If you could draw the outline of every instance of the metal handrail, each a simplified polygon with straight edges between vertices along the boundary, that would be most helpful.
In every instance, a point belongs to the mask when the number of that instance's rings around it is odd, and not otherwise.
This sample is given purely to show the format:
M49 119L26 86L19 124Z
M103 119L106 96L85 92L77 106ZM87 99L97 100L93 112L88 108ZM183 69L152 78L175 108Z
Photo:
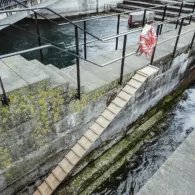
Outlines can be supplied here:
M112 14L105 16L98 17L87 19L76 21L74 21L74 22L65 17L64 17L51 9L46 7L34 8L29 8L13 10L6 10L0 11L0 15L2 13L16 12L27 11L32 11L56 25L60 26L64 25L71 24L77 27L84 32L85 32L96 39L100 41L104 41L107 39L104 39L104 40L94 35L88 31L77 25L75 23L83 22L91 20L99 19L109 17L120 15L127 13L131 13L131 12L147 10L153 10L154 12L153 8L164 7L166 6L175 4L176 3L171 3L169 4L161 5L148 8L140 9L132 11L125 12L114 14ZM37 12L34 11L36 10L47 10L58 16L63 19L64 19L69 22L66 23L63 23L59 24L48 18L41 14ZM18 2L18 4L22 5L26 7L28 7L19 2L18 1L19 0L15 0L13 1ZM175 20L169 19L167 20L172 21L174 21ZM124 34L120 35L123 36L124 36ZM139 28L138 31L140 31ZM181 3L183 3L182 1Z
M89 60L87 60L80 56L66 50L67 49L71 48L69 47L62 48L58 46L53 42L49 40L38 35L28 31L14 24L1 24L0 26L4 25L11 26L12 26L21 30L39 38L42 40L49 42L51 45L52 43L52 47L56 47L58 49L67 53L76 57L78 57L83 60L93 64L101 67L104 66L108 65L112 63L121 59L123 58L118 58L109 62L106 63L102 65L99 64L91 61ZM115 35L111 37L101 38L101 39L103 42L106 41L119 37L131 34L137 32L141 31L144 28L140 28L138 29L129 31L129 32L122 33L118 35ZM163 22L160 22L154 25L158 26L160 25L169 23L171 21L185 18L191 16L195 15L195 13L192 13L181 17L179 17L172 19L167 20ZM132 54L136 53L137 52L133 52ZM128 55L130 56L129 53ZM36 48L38 48L37 46Z
M87 31L76 25L76 27L79 27L79 29L80 29L92 36L100 41L106 41L117 38L118 37L119 37L130 34L144 30L143 29L143 27L139 28L138 28L135 30L131 30L118 34L119 35L114 35L110 37L111 36L106 36L106 38L102 38L95 36L89 32ZM187 17L194 16L194 14L192 13L188 14L185 15L184 13L182 17L181 16L174 18L167 19L162 22L156 22L155 25L156 26L163 24L166 24L171 22L176 21L179 19L185 18ZM44 8L30 8L14 10L0 11L0 15L1 13L12 12L29 11L42 9L51 10L53 13L54 11L49 8L42 7ZM13 25L10 23L8 24L0 24L0 26L6 26ZM53 20L47 19L57 25L62 25L57 23L52 21ZM62 16L65 20L67 19L68 21L68 19ZM74 22L70 22L72 23L71 24L75 25ZM70 24L70 23L66 23L69 24ZM89 43L91 43L90 41Z
M10 100L7 96L4 88L4 86L0 75L0 85L3 93L3 97L1 99L3 105L7 105L8 106L10 102Z
M94 35L86 30L86 21L89 20L93 20L98 18L94 18L73 22L71 21L65 17L62 16L56 12L50 9L45 7L37 8L29 8L25 5L20 2L17 1L19 0L14 0L14 1L23 6L27 8L23 9L13 10L0 11L0 13L12 12L14 11L18 12L23 11L33 11L35 14L36 25L38 26L37 17L37 15L39 15L44 18L56 25L62 26L61 25L71 24L80 29L83 31L84 31L84 43L78 45L84 45L84 57L86 61L87 59L87 51L86 45L97 41L108 41L112 39L116 38L116 51L118 48L118 38L127 34L132 34L130 33L138 32L142 30L142 28L135 31L128 31L121 34L121 32L119 35L120 16L121 14L128 13L132 12L132 11L116 14L115 15L118 15L117 34L117 35L108 36L101 38ZM63 19L70 22L66 23L59 24L37 12L34 10L41 10L43 9L47 10L49 11ZM164 7L166 8L168 5L172 5L176 3L171 3L169 4L156 6L144 9L144 14L143 23L145 20L146 9L147 10L153 10L153 8ZM88 34L96 39L89 42L87 42L86 35L87 34ZM84 21L84 29L75 24L75 23L82 22L80 21ZM181 7L179 16L181 15L181 11L183 6L183 2L181 2ZM99 17L100 18L109 17L114 15L114 14L111 15ZM42 61L43 63L43 55L41 50L40 53ZM39 47L41 44L40 40L38 37ZM39 30L37 27L37 33L40 37L39 33ZM71 48L76 46L70 46L65 49ZM162 32L162 28L163 24L161 24L161 30ZM191 15L190 22L191 22L192 17ZM195 3L194 5L193 9L194 11ZM163 16L163 22L164 20L164 14ZM173 21L171 18L170 21ZM139 10L143 10L143 9L139 9ZM158 22L156 25L158 26ZM167 22L169 21L167 20L166 20ZM8 26L8 24L5 25Z
M58 47L54 45L48 44L49 45L38 46L40 47L35 47L33 48L20 51L11 53L9 54L1 55L0 58L1 59L9 57L26 53L34 51L43 49L52 47L67 53L72 54L72 53L69 52ZM136 52L131 52L133 53L126 54L121 57L106 63L102 65L96 64L97 65L102 67L113 63L120 60L123 60L123 67L121 67L122 73L120 79L121 83L122 81L124 65L124 59L131 56L136 54ZM179 37L190 32L195 31L195 28L192 29L182 33L178 33L178 35L172 37L167 39L160 42L157 42L156 46L171 40ZM79 81L78 88L79 92L78 96L80 100L80 78L79 80L77 79L78 83ZM195 37L195 32L190 45L190 49L192 47ZM180 26L180 32L183 25L183 22L184 18L182 18L182 22ZM174 54L179 40L179 39L176 42L174 50ZM80 56L74 54L77 58L80 58ZM153 52L152 61L153 62L154 53ZM78 71L80 76L80 72L78 68L77 71L78 74ZM124 47L123 50L124 52L124 48L126 51L126 47ZM160 26L159 24L158 28ZM126 42L125 40L124 43ZM125 43L124 45L126 46ZM126 34L125 36L127 36Z
M0 55L0 59L1 59L13 56L22 54L34 51L43 49L52 47L67 53L72 54L67 51L60 48L56 46L51 44L47 44L47 45L40 46L28 49L23 50L16 52L11 53L2 55ZM179 35L176 35L172 37L159 42L158 41L156 45L159 45L176 38L179 36L180 36L184 35L193 31L195 31L195 28L192 29L184 32ZM127 54L123 57L116 58L116 59L112 61L112 63L131 56L135 54L136 54L136 52L132 52L132 53ZM101 64L96 64L101 67L102 67L107 64L99 65ZM75 54L74 55L75 57L79 57ZM110 62L109 64L111 64Z
M61 24L56 23L53 21L47 18L49 20L58 25L66 25L74 23L78 23L86 21L94 20L99 19L110 17L120 15L131 13L137 11L144 11L146 9L146 10L150 10L154 11L155 8L165 7L166 6L173 5L177 3L177 4L182 4L182 2L180 2L176 3L178 2L174 3L170 3L162 5L150 7L149 8L142 8L131 11L125 11L121 13L117 13L111 14L105 16L101 16L90 18L85 19L81 20L74 21L70 23L71 22L63 23L59 23ZM29 8L25 10L23 9L18 9L19 12L20 11L28 11L33 10L44 9L48 9L50 8L42 7L40 8ZM8 10L8 12L13 12L13 10L12 10ZM195 4L192 3L187 3L193 5ZM5 12L1 12L3 13L7 12L5 10ZM42 15L40 15L43 17L46 17ZM18 11L16 10L14 10L14 11ZM22 5L24 6L23 3Z
M138 29L129 31L115 35L102 38L97 37L90 33L92 36L101 41L107 41L113 39L117 39L122 36L124 36L123 50L123 54L121 58L118 58L106 63L102 65L93 62L88 60L86 60L86 52L85 55L85 59L79 56L79 44L80 46L78 39L78 29L79 29L83 30L85 34L84 33L85 37L87 32L89 35L89 32L85 30L87 29L83 29L65 17L64 17L59 14L48 8L25 8L27 9L15 10L9 10L10 12L19 11L28 11L26 10L33 11L35 14L35 18L37 23L37 15L41 15L33 10L36 10L45 9L50 11L55 14L64 19L70 21L70 23L74 25L75 26L75 30L76 50L76 54L70 52L57 46L52 42L40 36L39 32L37 32L37 35L19 27L13 24L4 24L0 25L0 26L4 25L8 26L11 25L20 29L37 37L39 42L39 47L37 47L33 49L24 50L19 52L16 52L9 54L2 55L1 57L5 57L22 54L23 53L32 52L30 51L40 50L42 53L42 49L49 47L53 47L76 57L77 63L77 75L78 93L78 97L80 100L80 67L79 69L80 64L79 59L81 59L88 62L98 66L105 66L110 64L119 60L122 60L121 70L121 74L120 78L119 83L122 84L123 72L124 66L124 62L125 58L135 54L137 53L135 52L129 54L125 54L126 50L127 35L140 31L144 28L143 27ZM165 21L156 23L155 25L158 26L158 32L161 24L161 31L162 29L162 25L176 20L178 22L181 18L182 20L182 24L183 24L184 17L185 18L192 17L195 13L187 14L186 15L181 17L181 12L180 10L179 17L172 19L168 19ZM47 41L53 45L48 45L43 47L43 48L41 46L41 40L43 40ZM177 37L181 37L180 36L182 25L181 26L180 24L180 29ZM146 10L145 8L143 21L145 21L145 18ZM177 38L175 49L177 45L179 38ZM152 57L151 63L152 65L154 55L154 53ZM86 43L87 45L86 39L84 43L86 50ZM0 13L3 12L7 12L5 11L1 11ZM181 5L181 10L183 5ZM52 20L48 19L54 23ZM174 48L174 52L175 54L175 50ZM59 24L56 23L58 26ZM166 9L166 4L165 7ZM194 7L193 10L194 12Z

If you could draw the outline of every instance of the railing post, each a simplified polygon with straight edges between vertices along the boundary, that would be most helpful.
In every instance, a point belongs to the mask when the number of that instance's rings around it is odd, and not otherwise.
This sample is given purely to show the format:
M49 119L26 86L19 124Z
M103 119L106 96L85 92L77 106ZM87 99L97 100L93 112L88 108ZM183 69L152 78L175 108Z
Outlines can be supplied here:
M179 18L176 23L175 31L177 29L179 21Z
M163 26L163 24L160 24L159 31L159 35L161 35Z
M79 99L81 99L80 83L80 66L79 51L79 41L78 32L78 28L79 27L75 26L75 37L76 51L76 56L77 54L76 60L77 74L77 85L78 89L76 90L78 90L78 94L75 96Z
M119 84L122 85L123 79L124 65L125 59L126 49L127 39L127 35L125 35L124 38L123 46L122 57L121 66L121 70L120 75Z
M5 106L5 105L9 106L10 100L7 96L5 91L1 77L0 78L0 85L3 93L3 97L1 99L3 105Z
M192 49L195 37L195 32L194 32L191 43L189 48Z
M43 46L41 44L41 40L40 35L39 26L37 18L37 13L34 13L35 21L36 29L38 37L38 45L41 46ZM44 62L42 49L40 49L40 54L41 62L43 63Z
M180 8L178 17L180 17L182 12L183 7L183 3L182 1Z
M145 23L146 17L146 12L147 10L145 8L144 13L142 22L142 26L143 28Z
M87 57L87 39L86 26L86 21L84 21L84 31L85 29L84 34L84 58L86 61Z
M157 43L156 41L156 46L154 48L153 53L151 58L150 65L154 64L153 63L154 58L157 44ZM158 41L158 37L160 32L160 26L162 25L159 25L158 24L156 33L157 37L157 41Z
M181 16L183 5L183 1L180 6L180 8L178 16L179 18ZM175 29L177 29L179 23L179 19L178 18Z
M165 5L163 15L162 21L164 21L166 13L167 7L167 5Z
M195 4L194 2L192 13L195 11Z
M165 5L163 14L162 21L166 20L165 19L166 12L167 8L167 5ZM163 25L163 24L161 24L159 33L161 36Z
M118 15L117 28L117 35L119 34L120 26L120 14ZM119 49L118 48L118 42L119 38L117 36L116 40L116 45L115 50Z
M177 36L174 48L172 56L173 58L175 55L175 54L177 47L180 36L183 24L184 18L182 18L180 26L178 33L178 36Z
M193 14L195 10L195 3L194 3L192 11ZM189 20L189 24L191 24L192 18L194 16L191 16Z

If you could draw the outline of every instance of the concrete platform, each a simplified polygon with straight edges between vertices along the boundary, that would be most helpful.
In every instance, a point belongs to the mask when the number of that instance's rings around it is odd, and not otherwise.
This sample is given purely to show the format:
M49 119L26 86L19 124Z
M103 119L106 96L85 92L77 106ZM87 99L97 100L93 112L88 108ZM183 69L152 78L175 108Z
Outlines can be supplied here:
M193 131L187 138L168 159L154 175L137 194L138 195L194 195L195 193L195 141L194 143L195 137L195 131Z

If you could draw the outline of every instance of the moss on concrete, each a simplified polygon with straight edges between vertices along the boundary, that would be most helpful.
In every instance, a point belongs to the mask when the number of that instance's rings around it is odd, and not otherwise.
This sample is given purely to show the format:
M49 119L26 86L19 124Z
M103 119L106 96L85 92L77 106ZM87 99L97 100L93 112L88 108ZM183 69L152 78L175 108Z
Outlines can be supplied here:
M113 82L99 88L98 89L86 94L82 94L81 99L82 100L75 100L71 102L70 103L70 107L69 105L70 112L80 112L82 108L86 107L88 105L93 102L95 102L100 98L104 96L106 94L113 89L118 89L119 87L118 80L113 81ZM76 91L74 91L74 95L76 95ZM73 95L72 93L71 96Z
M23 88L12 92L8 94L10 101L10 106L4 106L0 104L0 122L1 120L0 129L0 134L2 133L7 134L8 130L29 120L33 118L36 122L37 125L35 130L31 132L31 136L33 143L34 141L34 146L32 150L36 150L43 146L50 140L45 137L52 133L52 125L59 120L62 113L61 107L64 102L64 98L62 94L62 88L49 89L47 82L43 81L32 87L31 85L29 88ZM7 168L11 163L13 159L9 155L9 151L10 149L4 146L4 143L0 143L2 149L0 152L1 153L6 151L6 154L1 155L0 161L1 167Z
M114 146L94 162L92 163L87 167L76 177L63 189L59 192L57 193L60 195L67 194L81 194L82 191L90 185L92 181L93 181L101 175L111 166L112 166L116 161L118 165L122 165L126 159L124 156L125 153L130 151L130 154L133 155L136 150L137 149L142 145L142 141L150 129L156 122L156 121L161 119L164 115L163 116L163 112L159 112L156 116L152 118L138 128L137 129L133 129L132 133L127 136L120 142ZM134 146L138 146L137 148ZM91 187L90 190L92 189Z

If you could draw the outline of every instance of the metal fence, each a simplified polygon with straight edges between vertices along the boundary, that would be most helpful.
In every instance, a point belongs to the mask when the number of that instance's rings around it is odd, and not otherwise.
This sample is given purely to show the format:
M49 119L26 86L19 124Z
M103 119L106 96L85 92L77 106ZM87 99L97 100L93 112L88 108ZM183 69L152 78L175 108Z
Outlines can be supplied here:
M127 36L136 32L142 31L142 29L146 21L146 16L147 10L151 10L151 8L143 9L144 13L142 24L142 27L134 30L130 30L126 32L121 33L119 32L120 20L120 15L125 13L111 14L110 16L102 16L105 17L109 17L114 15L118 17L117 28L117 34L101 38L96 36L89 32L86 28L86 23L88 20L92 20L95 18L83 20L73 22L52 10L48 8L25 8L26 9L15 10L16 12L28 10L34 12L35 18L35 22L37 30L37 34L28 31L14 24L2 24L0 25L12 26L28 33L29 33L37 38L39 47L25 50L13 53L0 56L0 59L7 57L25 53L30 52L37 50L40 50L40 56L43 63L43 55L42 50L49 47L53 47L59 50L67 53L74 56L76 58L77 78L77 90L78 88L77 98L79 99L81 98L80 67L80 59L88 62L98 66L105 66L121 60L121 68L119 80L119 84L122 85L123 81L124 63L126 58L136 54L136 51L128 54L126 52ZM74 25L75 29L75 45L63 48L59 47L55 43L40 36L38 23L37 19L37 15L41 16L53 23L57 25L63 25L70 24ZM86 45L93 42L97 41L101 41L103 42L114 39L116 40L116 44L115 49L118 50L118 41L119 37L124 37L123 48L122 53L122 57L113 60L100 65L95 62L87 60L87 49ZM174 57L176 52L179 39L182 34L181 32L184 20L188 19L190 24L194 15L195 4L193 5L191 14L186 14L185 16L181 16L183 5L181 2L181 6L177 17L172 19L165 20L166 10L168 5L161 5L164 9L164 13L162 17L162 21L154 24L157 28L157 35L160 35L164 24L173 22L174 20L176 23L176 30L179 25L178 35L173 37L170 39L163 41L164 42L176 38L175 46L173 52L172 56ZM45 9L66 21L66 23L59 24L55 22L36 12L36 10ZM79 43L78 34L78 29L82 30L84 34L84 43ZM84 57L80 56L79 49L80 45L84 45ZM95 40L87 42L86 37L87 34L95 38ZM69 47L76 47L76 54L68 51ZM150 64L152 65L153 63L155 52L156 47L151 58ZM46 45L42 46L41 44L41 40L45 41L51 45ZM80 27L80 26L76 24L81 22L84 22L84 28ZM190 47L192 47L195 37L194 33ZM0 11L0 13L7 12L11 12L14 10L7 10L5 11ZM156 45L161 44L160 42ZM130 11L124 13L132 12ZM101 16L97 18L102 18ZM15 0L15 2L17 1L19 0ZM26 7L28 6L22 5ZM195 29L191 30L194 31Z

